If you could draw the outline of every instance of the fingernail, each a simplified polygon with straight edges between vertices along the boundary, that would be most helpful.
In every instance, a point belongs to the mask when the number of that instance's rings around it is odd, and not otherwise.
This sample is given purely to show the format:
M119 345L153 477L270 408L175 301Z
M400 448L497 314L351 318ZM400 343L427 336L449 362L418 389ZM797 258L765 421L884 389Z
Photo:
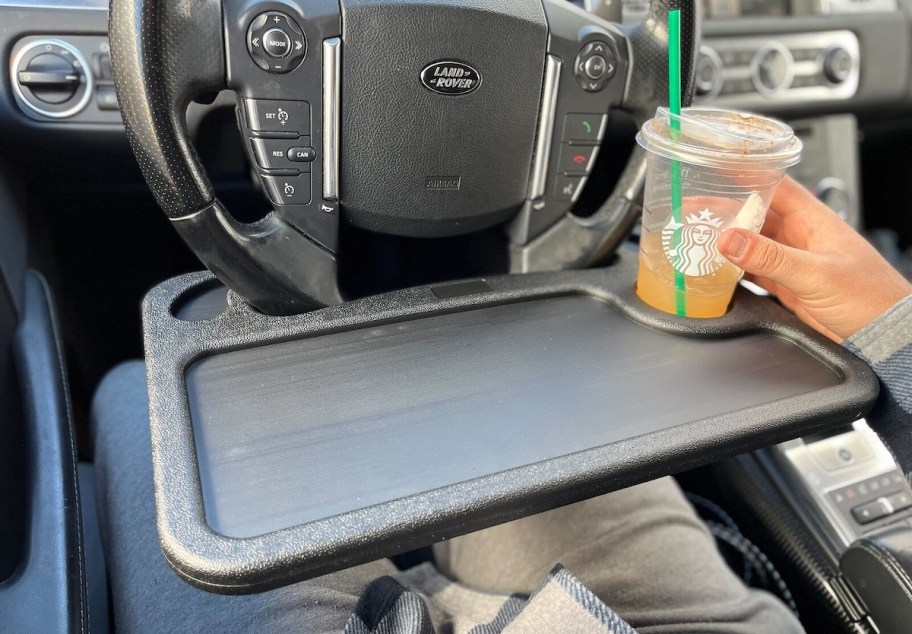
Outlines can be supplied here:
M748 246L748 241L741 233L732 233L725 243L724 251L729 255L735 258L739 258L744 255Z

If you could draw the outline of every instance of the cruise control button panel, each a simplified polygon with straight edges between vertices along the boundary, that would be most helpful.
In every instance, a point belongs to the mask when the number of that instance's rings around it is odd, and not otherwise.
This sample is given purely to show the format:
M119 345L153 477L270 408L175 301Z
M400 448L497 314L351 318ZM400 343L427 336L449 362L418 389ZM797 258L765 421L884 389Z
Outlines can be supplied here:
M310 110L309 103L304 101L285 101L245 99L244 102L247 124L251 131L259 133L275 133L280 136L310 135Z
M297 68L305 58L307 47L306 39L302 29L294 19L281 12L271 11L259 15L250 25L247 36L247 47L253 61L264 71L282 74L287 73Z
M318 157L311 140L311 107L308 101L244 99L242 103L244 128L264 187L273 203L278 206L292 206L309 205L312 201L312 163Z

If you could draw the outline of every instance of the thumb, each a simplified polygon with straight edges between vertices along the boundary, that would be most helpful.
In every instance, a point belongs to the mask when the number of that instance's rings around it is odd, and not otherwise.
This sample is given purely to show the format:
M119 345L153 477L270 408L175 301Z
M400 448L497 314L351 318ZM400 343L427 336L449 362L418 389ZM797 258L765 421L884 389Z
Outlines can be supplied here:
M813 267L806 252L783 245L761 235L742 229L731 229L724 232L719 240L718 246L721 253L730 261L747 272L773 281L796 293L801 293L812 277Z

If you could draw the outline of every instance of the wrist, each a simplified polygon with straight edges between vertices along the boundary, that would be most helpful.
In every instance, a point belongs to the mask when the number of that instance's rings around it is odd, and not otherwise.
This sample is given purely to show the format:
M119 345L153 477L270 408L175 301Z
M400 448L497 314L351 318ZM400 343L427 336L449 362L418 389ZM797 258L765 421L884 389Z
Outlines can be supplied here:
M844 345L873 365L888 358L896 352L912 343L912 287L890 306L846 339Z

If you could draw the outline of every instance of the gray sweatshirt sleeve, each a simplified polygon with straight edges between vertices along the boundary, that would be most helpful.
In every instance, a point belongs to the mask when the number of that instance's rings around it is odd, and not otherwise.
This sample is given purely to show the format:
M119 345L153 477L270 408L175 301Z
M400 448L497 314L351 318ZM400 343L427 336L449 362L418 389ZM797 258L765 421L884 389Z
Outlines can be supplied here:
M881 381L881 394L867 420L888 446L908 479L912 482L912 403L912 295L899 302L850 338L843 345L870 364Z

